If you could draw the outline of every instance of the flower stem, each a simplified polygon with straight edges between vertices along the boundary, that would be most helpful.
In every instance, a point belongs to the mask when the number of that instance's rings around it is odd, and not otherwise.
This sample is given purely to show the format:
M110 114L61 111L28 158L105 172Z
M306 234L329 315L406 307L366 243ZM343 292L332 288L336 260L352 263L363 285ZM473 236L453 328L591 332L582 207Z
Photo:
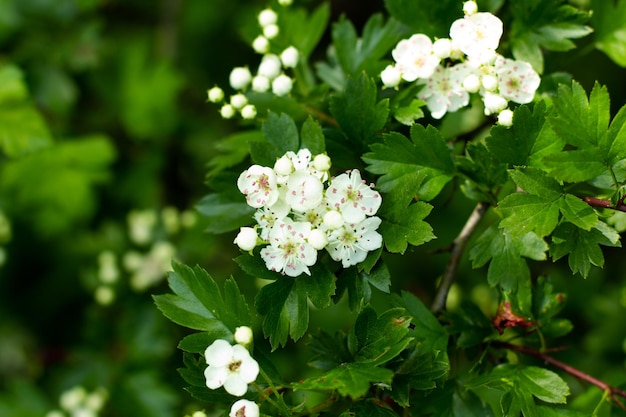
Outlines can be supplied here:
M291 411L284 401L278 390L275 386L272 381L262 368L260 368L260 374L265 380L278 401L273 401L268 395L266 398L273 406L280 410L284 413L283 417L287 417L292 415ZM263 395L263 390L258 387L256 387L259 392Z

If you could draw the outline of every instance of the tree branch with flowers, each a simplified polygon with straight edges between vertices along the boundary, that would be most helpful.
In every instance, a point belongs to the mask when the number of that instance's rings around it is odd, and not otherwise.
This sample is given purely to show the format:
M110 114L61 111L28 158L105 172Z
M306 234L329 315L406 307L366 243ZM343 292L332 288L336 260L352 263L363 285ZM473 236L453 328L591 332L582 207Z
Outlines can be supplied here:
M230 416L361 415L384 416L572 416L596 414L619 389L605 384L612 392L591 406L573 398L570 382L554 370L516 355L530 352L540 360L572 330L572 322L560 317L565 295L555 291L551 278L537 273L538 267L565 257L572 275L588 276L593 267L604 266L603 247L619 247L624 222L613 217L622 209L626 154L625 106L611 118L608 89L596 83L589 95L579 83L564 75L544 72L555 51L576 50L574 40L590 34L589 13L560 0L542 2L386 0L389 17L374 14L359 33L346 17L331 25L331 45L319 45L330 18L327 4L308 12L284 0L258 13L259 35L250 41L255 52L261 55L256 74L246 65L232 69L229 80L232 96L216 85L208 90L208 99L225 119L241 117L247 134L224 139L230 153L215 158L208 185L231 183L230 189L218 188L198 204L198 211L226 230L240 230L233 241L243 252L234 260L246 277L263 281L254 296L254 308L232 277L222 287L204 269L175 264L169 279L173 293L154 297L160 310L175 323L197 331L180 341L185 367L179 370L191 394L213 410L230 411ZM449 201L473 208L453 241L439 243L452 249L449 260L439 273L420 270L419 246L433 245L438 232L435 218L450 209ZM466 299L461 305L452 289L468 284L458 265L468 260L491 295L491 312ZM313 317L331 308L343 308L341 329L312 328ZM421 283L397 275L397 262L408 263ZM285 361L300 374L286 381L274 361ZM415 289L430 285L435 289L431 300ZM583 376L565 365L556 370Z

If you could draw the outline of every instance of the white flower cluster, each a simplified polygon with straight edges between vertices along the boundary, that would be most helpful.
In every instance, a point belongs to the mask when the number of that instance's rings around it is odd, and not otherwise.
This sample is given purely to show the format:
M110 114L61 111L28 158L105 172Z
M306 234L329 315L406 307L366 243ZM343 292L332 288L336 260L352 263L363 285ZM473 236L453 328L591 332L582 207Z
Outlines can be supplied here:
M229 102L223 104L220 110L221 116L226 119L233 118L238 112L243 119L254 119L257 115L257 108L248 102L248 99L244 93L249 90L256 92L263 93L270 91L277 96L284 96L290 93L293 87L293 80L285 71L296 67L299 59L299 51L294 46L290 46L278 53L271 53L271 40L277 37L280 31L278 24L278 14L269 7L260 12L257 18L262 33L257 36L252 43L253 50L258 53L263 55L256 73L254 76L248 67L234 67L229 76L230 86L238 92L231 96ZM207 91L209 101L213 103L222 103L225 97L224 92L220 87L216 86ZM284 0L279 2L283 6L291 5L291 0Z
M296 277L303 273L310 275L309 267L316 263L318 250L326 249L333 259L342 263L344 268L363 262L368 252L381 248L382 236L376 231L382 221L375 215L382 202L380 194L362 180L360 172L355 169L332 178L324 189L324 184L329 180L330 158L323 153L313 157L309 149L302 149L298 153L288 152L277 160L273 168L254 165L241 174L237 183L239 190L245 195L248 205L257 209L254 217L258 224L254 227L242 227L234 242L242 249L250 251L260 244L269 244L261 250L261 256L269 270Z
M503 30L502 20L490 13L477 11L477 4L472 0L464 3L464 18L454 21L450 29L450 38L437 39L434 43L427 35L416 34L399 42L392 53L396 65L390 65L380 74L385 87L397 87L402 81L415 82L423 86L417 97L425 102L433 117L439 119L449 112L453 112L468 105L471 93L481 94L485 115L498 114L498 123L507 126L512 125L512 112L507 108L510 101L522 104L531 102L540 83L540 77L528 63L505 58L496 52Z
M75 386L61 394L59 402L62 410L54 410L47 413L45 417L97 417L104 406L108 399L108 392L103 388L99 388L92 392L88 392L83 386Z

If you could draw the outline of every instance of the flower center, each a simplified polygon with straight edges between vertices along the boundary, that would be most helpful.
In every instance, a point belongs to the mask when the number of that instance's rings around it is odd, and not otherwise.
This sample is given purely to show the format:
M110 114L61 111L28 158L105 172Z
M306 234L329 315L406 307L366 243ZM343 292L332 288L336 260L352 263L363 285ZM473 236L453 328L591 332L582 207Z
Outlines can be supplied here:
M241 360L237 361L234 361L228 364L228 370L232 373L234 373L238 371L241 365L242 361Z

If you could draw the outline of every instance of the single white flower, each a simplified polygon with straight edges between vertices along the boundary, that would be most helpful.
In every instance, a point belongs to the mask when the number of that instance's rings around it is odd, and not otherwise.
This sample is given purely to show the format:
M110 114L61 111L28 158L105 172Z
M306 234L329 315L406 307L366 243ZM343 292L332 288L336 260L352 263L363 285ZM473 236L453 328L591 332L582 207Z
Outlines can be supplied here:
M260 54L265 54L269 52L270 46L269 40L264 36L263 35L259 35L253 40L252 45L254 51Z
M438 67L430 78L424 82L427 83L422 90L418 93L418 97L425 102L433 118L438 119L442 118L446 112L453 112L465 106L469 103L469 96L468 92L463 86L463 82L470 71L470 67L463 64L458 64L452 67Z
M246 346L250 344L253 340L253 333L251 328L247 326L240 326L235 329L234 338L237 343L241 345Z
M235 116L236 112L236 111L235 107L230 104L224 104L220 109L220 115L225 119L230 119Z
M310 223L313 229L318 228L326 229L323 222L324 217L328 211L328 209L324 201L309 210L297 212L298 211L293 212L293 219L298 222L306 222Z
M411 82L419 78L427 78L431 76L439 64L440 60L433 52L433 45L431 40L426 35L420 34L416 34L407 39L401 40L391 53L396 62L396 66L400 71L404 80Z
M509 109L503 109L498 115L498 116L497 120L498 124L503 126L508 127L512 126L513 122L513 113L514 112Z
M305 171L296 171L289 176L287 183L286 203L290 205L293 210L297 212L302 212L316 208L321 205L323 198L323 194L324 188L322 183L319 178Z
M280 55L280 59L282 63L285 68L294 68L297 66L299 58L299 53L298 49L293 46L290 46L284 50Z
M229 82L232 88L236 90L241 90L246 88L249 84L252 78L250 71L247 67L235 67L231 72L229 78Z
M295 222L288 218L277 220L269 234L269 239L270 245L261 250L261 257L265 262L268 269L274 271L293 277L297 277L303 273L310 275L309 266L315 264L317 257L317 252L306 240L309 236L311 231L311 227L310 223L302 222Z
M498 113L506 108L508 104L507 100L503 97L501 95L489 92L486 92L483 97L484 109L484 114L487 115Z
M329 206L333 209L340 211L343 217L347 223L359 223L367 216L371 216L375 214L379 208L382 200L380 194L365 183L362 179L359 170L355 169L347 173L345 173L333 178L326 193L326 197Z
M223 386L228 393L235 396L241 396L246 393L248 384L255 381L259 372L259 367L257 362L250 355L248 351L244 346L237 344L232 346L225 340L218 339L209 346L205 351L204 355L208 366L204 372L207 387L211 389L216 389Z
M277 55L273 54L265 54L262 59L258 69L258 74L266 77L271 80L275 78L281 73L282 67L282 63Z
M241 112L242 118L246 120L250 120L254 119L257 115L257 111L255 106L251 104L246 104L241 110Z
M276 23L278 19L278 16L276 12L269 8L268 8L261 11L258 16L258 21L260 26L263 27L273 24L277 24Z
M157 221L157 217L155 212L151 210L133 210L128 213L127 219L129 236L132 242L139 245L144 245L148 243L152 240L153 229Z
M433 53L441 59L449 58L452 51L452 41L448 38L440 38L435 41L433 45Z
M503 25L501 20L489 12L467 15L461 19L456 20L451 26L450 31L450 37L459 48L463 52L469 57L479 57L492 54L497 48L503 32Z
M257 233L255 229L250 227L241 227L240 230L233 243L234 243L241 249L245 251L251 251L256 247L258 238Z
M305 149L301 149L296 153L289 151L284 155L291 160L293 164L294 170L298 171L303 170L307 170L311 161L313 157L311 153L308 149L304 148Z
M293 86L293 82L291 78L285 74L281 74L275 78L272 82L272 91L275 95L279 96L283 96L287 94L291 91Z
M237 183L239 189L246 197L246 201L251 207L258 208L265 206L270 206L278 200L279 194L277 186L275 172L270 168L264 167L257 165L252 165L251 167L240 174Z
M541 81L539 76L528 62L518 61L498 56L495 63L495 68L499 81L499 93L506 99L522 104L530 103L533 100L536 90L539 86Z
M244 106L248 104L248 100L246 96L241 93L237 93L239 94L235 94L230 97L230 103L235 109L239 110L243 108Z
M270 89L271 84L270 79L265 76L261 75L257 75L253 78L252 83L252 89L253 91L261 93L266 92Z
M224 100L224 91L219 87L215 86L208 90L207 91L207 96L209 101L213 103L218 103Z
M344 269L357 264L365 260L367 252L375 250L381 247L382 243L382 236L376 231L381 222L380 218L373 216L365 219L361 222L356 224L347 224L329 233L327 250L333 260L341 262Z
M117 264L117 259L114 253L107 250L100 253L98 257L98 278L102 283L111 284L115 282L119 279L119 270Z
M231 408L229 415L229 417L259 417L260 413L259 407L255 402L244 399L241 399L234 403Z
M381 72L380 76L383 84L386 88L393 88L397 87L400 83L402 79L402 74L400 70L396 66L392 65L389 65Z
M280 30L277 24L270 24L263 27L263 34L266 38L271 39L275 38L279 33Z
M269 233L276 222L285 218L290 213L290 208L284 200L284 198L279 198L276 203L269 207L260 208L255 212L254 217L259 227L259 235L262 240L267 241L269 240Z

